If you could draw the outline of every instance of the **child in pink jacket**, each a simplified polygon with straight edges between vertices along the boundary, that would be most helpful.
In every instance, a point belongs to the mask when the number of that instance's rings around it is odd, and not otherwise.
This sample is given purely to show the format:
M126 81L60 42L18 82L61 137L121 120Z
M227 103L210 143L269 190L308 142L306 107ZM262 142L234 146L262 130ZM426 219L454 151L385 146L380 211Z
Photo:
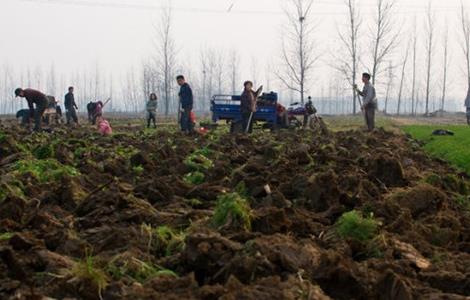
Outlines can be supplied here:
M99 117L97 120L97 124L99 133L104 136L108 136L112 134L112 129L109 122L102 117Z

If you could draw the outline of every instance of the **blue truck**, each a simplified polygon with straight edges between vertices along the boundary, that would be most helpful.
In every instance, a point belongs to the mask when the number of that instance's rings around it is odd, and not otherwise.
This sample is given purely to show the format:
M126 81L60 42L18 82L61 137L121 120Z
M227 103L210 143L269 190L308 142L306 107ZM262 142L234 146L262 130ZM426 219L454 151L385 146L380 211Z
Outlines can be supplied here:
M242 118L240 109L240 105L241 96L237 95L213 95L211 102L212 121L216 123L220 121L226 121L230 126L230 131L233 133L239 133L244 131L242 123ZM277 127L277 110L278 94L273 92L268 93L263 93L258 99L257 106L257 110L253 117L253 122L263 122L265 128L276 129Z

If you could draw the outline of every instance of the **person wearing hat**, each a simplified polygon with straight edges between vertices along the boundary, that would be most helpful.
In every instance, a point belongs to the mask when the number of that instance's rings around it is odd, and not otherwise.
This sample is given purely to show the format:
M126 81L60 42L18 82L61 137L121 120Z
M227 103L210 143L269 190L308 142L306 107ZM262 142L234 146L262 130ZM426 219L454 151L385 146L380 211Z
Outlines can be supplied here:
M48 105L48 100L45 94L39 91L32 89L27 89L17 88L15 91L15 97L25 98L27 100L30 113L30 118L34 118L35 122L34 131L41 131L42 125L41 123L43 115ZM36 107L35 109L34 104Z

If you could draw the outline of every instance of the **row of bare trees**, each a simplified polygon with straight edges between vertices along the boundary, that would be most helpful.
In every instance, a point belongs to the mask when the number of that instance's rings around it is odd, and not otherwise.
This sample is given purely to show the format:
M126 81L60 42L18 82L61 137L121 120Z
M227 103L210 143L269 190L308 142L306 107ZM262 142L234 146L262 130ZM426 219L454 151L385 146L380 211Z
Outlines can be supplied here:
M276 63L269 63L265 69L266 77L263 81L260 75L262 67L255 57L243 67L250 70L251 79L257 84L262 81L268 86L276 84L276 91L282 85L290 93L289 100L299 99L302 103L311 90L315 71L321 62L326 60L334 75L327 85L330 92L323 99L339 98L350 101L351 105L335 104L337 108L329 107L329 111L350 111L356 114L359 110L359 100L352 86L359 82L362 71L368 71L372 76L372 83L377 85L385 113L395 104L397 114L408 112L414 115L421 111L427 114L436 107L436 95L439 94L439 109L443 110L446 106L449 84L449 71L452 55L449 43L455 37L449 37L448 25L437 23L431 0L422 19L406 20L397 13L397 0L376 0L372 11L363 12L358 0L343 0L347 18L337 24L337 43L328 56L325 49L319 48L316 39L315 0L287 0L285 6L286 21L284 29L279 59ZM149 93L156 92L160 100L160 110L165 114L175 113L178 108L177 86L175 80L176 75L183 74L187 76L193 88L196 100L195 110L208 111L211 95L240 92L241 81L242 57L237 51L204 46L190 57L184 57L174 35L174 22L170 1L167 8L163 9L153 31L153 48L140 66L133 66L121 76L111 74L100 68L99 64L65 75L57 73L53 65L44 71L39 67L16 72L8 65L0 66L0 94L4 100L0 104L0 112L13 112L24 104L13 100L12 91L16 86L29 86L42 89L48 93L60 97L66 90L67 85L75 85L79 106L85 106L87 102L112 97L112 110L143 112ZM468 10L462 5L459 17L461 25L459 38L465 59L465 70L468 86L467 101L470 106L470 19ZM424 31L418 33L416 28L424 24ZM441 86L440 91L436 91L436 86ZM271 72L276 80L272 81Z
M400 24L406 24L409 20L401 18L397 12L397 0L375 0L375 7L370 14L362 13L358 0L343 0L347 15L346 21L337 25L338 49L331 49L331 66L342 75L347 86L345 90L351 91L351 99L353 103L353 113L358 112L357 97L354 87L363 69L372 75L372 84L384 87L385 93L384 109L386 113L390 99L396 99L396 114L402 113L403 101L410 100L411 114L416 115L419 107L424 106L424 114L429 115L433 94L440 93L439 110L444 111L448 92L450 59L449 36L448 24L437 24L432 1L428 3L423 21L424 31L418 35L416 28L421 27L415 18L414 23L407 28ZM322 53L322 49L315 48L315 26L313 19L315 0L289 0L286 10L287 28L282 41L281 59L283 64L277 75L286 88L296 93L302 102L310 86L310 80L318 59ZM460 17L462 28L461 44L465 57L468 83L467 103L470 107L470 23L467 10L462 2ZM420 103L419 95L422 81L424 79L424 103ZM424 57L424 78L419 78L421 61ZM435 81L440 81L441 92L435 90ZM398 77L398 87L393 86L395 78ZM419 56L421 46L425 55ZM437 64L441 66L440 70L435 69ZM437 52L443 53L437 58ZM438 79L436 74L443 74ZM439 40L443 45L438 47ZM445 29L438 32L439 27ZM394 70L400 70L397 75Z

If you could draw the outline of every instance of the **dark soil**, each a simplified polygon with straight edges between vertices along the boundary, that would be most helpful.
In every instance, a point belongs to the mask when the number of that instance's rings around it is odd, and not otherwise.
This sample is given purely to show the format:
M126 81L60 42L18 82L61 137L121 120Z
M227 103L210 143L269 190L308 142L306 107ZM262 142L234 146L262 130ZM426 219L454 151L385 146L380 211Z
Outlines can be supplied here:
M0 142L0 234L0 299L65 299L307 299L463 299L470 294L470 239L469 182L446 163L430 158L409 137L380 130L370 133L355 131L331 133L322 136L308 131L262 132L250 137L220 133L189 137L179 133L161 130L151 133L137 130L102 138L88 128L68 130L57 129L51 134L32 135L16 127L3 125L0 130L5 136ZM237 190L249 200L253 218L250 231L228 226L215 228L211 221L218 195ZM342 214L354 209L375 217L380 223L378 237L368 244L340 238L336 233L334 224ZM75 168L80 174L65 174L45 182L28 173L19 173L15 167L21 159L32 159L35 148L51 144L50 159ZM184 161L191 154L203 148L214 166L200 170L205 176L204 184L192 185L185 180L185 175L193 171ZM165 248L152 232L161 225L183 233L183 244ZM93 257L92 268L103 272L106 283L101 290L96 280L73 273L74 267L88 258ZM169 272L142 276L143 264ZM125 274L118 274L111 267L123 269Z

